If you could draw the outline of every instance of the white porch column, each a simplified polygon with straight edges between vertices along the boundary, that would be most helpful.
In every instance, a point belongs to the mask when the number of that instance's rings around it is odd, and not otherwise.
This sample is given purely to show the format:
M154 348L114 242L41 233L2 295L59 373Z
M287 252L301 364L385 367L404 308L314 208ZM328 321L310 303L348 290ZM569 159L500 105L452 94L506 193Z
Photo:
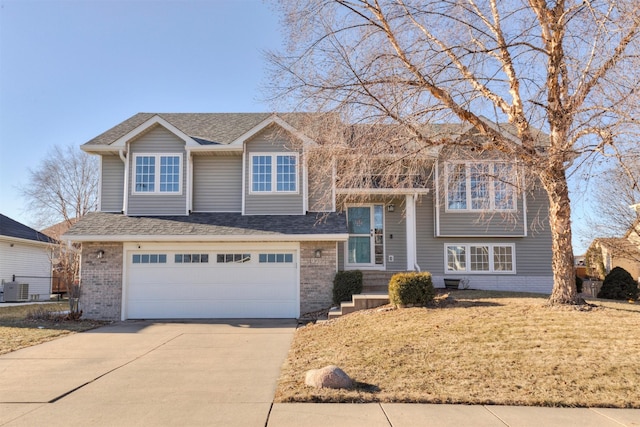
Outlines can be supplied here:
M417 261L416 246L416 194L407 194L405 203L406 215L406 232L407 254L407 270L412 271L416 270Z

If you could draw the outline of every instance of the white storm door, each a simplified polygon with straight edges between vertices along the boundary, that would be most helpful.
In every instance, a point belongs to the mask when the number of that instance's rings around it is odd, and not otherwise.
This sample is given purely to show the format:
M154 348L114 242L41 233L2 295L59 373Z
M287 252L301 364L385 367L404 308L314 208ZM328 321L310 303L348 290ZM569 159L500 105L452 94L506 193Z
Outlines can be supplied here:
M353 268L382 268L384 265L384 206L377 204L373 205L347 207L347 217L349 237L347 245L347 250L346 265Z

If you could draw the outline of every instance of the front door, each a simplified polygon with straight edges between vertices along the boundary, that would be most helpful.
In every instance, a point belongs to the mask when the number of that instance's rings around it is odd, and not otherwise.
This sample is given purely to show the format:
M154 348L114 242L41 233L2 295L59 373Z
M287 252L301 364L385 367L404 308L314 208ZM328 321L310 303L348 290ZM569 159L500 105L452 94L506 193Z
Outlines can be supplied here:
M355 206L347 208L347 214L349 238L346 265L353 267L384 267L384 205L377 205Z

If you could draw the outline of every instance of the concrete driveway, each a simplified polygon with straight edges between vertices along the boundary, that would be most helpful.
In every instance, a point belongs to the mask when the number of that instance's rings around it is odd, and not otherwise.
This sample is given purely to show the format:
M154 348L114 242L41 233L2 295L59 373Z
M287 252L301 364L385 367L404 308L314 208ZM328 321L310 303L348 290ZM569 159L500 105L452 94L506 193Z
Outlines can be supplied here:
M198 322L129 321L70 336L0 356L0 426L85 426L90 425L135 426L179 425L192 426L264 426L271 409L277 379L291 343L296 324L293 320L234 320Z

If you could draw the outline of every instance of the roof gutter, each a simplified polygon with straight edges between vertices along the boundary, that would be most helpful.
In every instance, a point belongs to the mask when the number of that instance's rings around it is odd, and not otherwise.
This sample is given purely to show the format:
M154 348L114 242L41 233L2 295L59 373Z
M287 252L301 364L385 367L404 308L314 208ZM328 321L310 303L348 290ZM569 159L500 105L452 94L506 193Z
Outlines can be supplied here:
M295 242L318 241L347 241L349 236L347 233L335 233L333 234L294 234L290 235L280 234L252 235L68 235L66 234L61 237L74 242L185 242Z

